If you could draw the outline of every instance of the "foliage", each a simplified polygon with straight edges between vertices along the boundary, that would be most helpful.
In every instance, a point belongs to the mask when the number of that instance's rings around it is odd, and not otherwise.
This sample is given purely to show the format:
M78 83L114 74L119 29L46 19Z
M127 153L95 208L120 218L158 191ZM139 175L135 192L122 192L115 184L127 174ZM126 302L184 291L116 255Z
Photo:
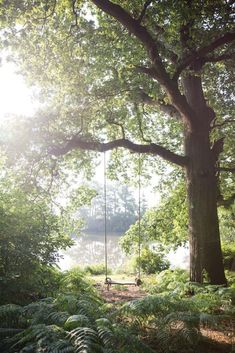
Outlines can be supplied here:
M1 219L0 223L0 299L1 303L7 303L12 302L19 303L41 297L45 295L50 295L58 286L60 279L60 274L51 266L58 262L59 258L58 251L72 245L72 241L61 226L59 217L52 211L46 200L33 200L31 196L18 187L13 187L8 181L7 186L1 183L0 190L1 197L0 206Z
M135 269L141 268L146 274L151 274L163 271L169 268L170 264L168 260L162 255L163 254L158 252L154 249L152 250L147 247L141 250L141 252L140 259L139 257L135 257L135 266L134 264Z
M234 315L234 298L235 292L233 288L224 288L226 287L205 284L201 285L194 283L188 281L188 272L180 270L167 270L158 275L155 285L150 283L146 278L145 289L154 294L126 303L118 310L117 315L138 331L147 333L150 341L153 341L156 349L161 352L196 352L199 344L202 340L201 329L226 330L229 326L232 333L232 322Z
M148 282L146 285L146 290L147 290L151 293L166 293L170 292L173 294L182 295L186 293L188 289L189 278L189 274L186 270L178 269L173 270L169 269L165 269L167 270L163 271L156 276L155 279L152 284L148 285Z
M235 243L223 243L222 246L223 255L224 261L224 265L227 270L230 270L235 271Z
M201 284L190 282L188 272L184 270L170 270L168 269L157 275L155 281L151 283L146 279L145 289L150 293L156 295L172 295L177 301L180 297L183 300L189 300L188 302L193 306L195 310L211 314L233 314L234 308L235 292L233 287L234 279L234 275L231 279L230 287L226 287L215 285L211 285L207 283Z
M77 270L65 274L66 280L61 288L62 292L55 297L48 298L23 306L9 304L0 307L0 319L1 323L0 334L2 338L0 345L1 352L5 353L19 351L36 353L42 351L54 353L77 352L143 353L152 353L156 351L167 353L174 352L195 352L202 339L201 328L222 329L224 321L229 324L233 317L234 307L231 300L233 293L230 288L225 288L218 286L214 286L190 284L195 290L194 295L174 290L169 286L171 282L185 283L189 289L189 284L185 280L187 274L182 271L165 271L161 278L162 284L158 294L151 295L116 306L107 306L84 276ZM71 281L72 287L72 292L68 292L68 286ZM154 351L150 348L149 344L154 347Z
M23 307L19 306L4 306L0 307L0 316L2 325L4 324L8 331L0 329L0 333L5 337L0 344L1 352L13 352L17 349L21 352L38 352L42 351L54 353L59 352L95 352L99 353L105 351L117 353L118 352L141 352L152 353L153 351L128 330L124 330L122 326L113 322L104 316L107 312L106 307L91 288L83 277L83 282L82 287L78 288L76 293L61 294L56 298L49 298L28 305ZM15 331L15 327L19 327L19 323L23 320L24 324L20 333ZM84 293L84 286L86 290Z
M220 329L226 316L217 314L218 302L213 306L214 311L207 313L207 305L212 299L208 297L204 299L204 305L200 305L201 301L203 304L203 297L195 299L193 298L181 298L168 292L168 294L162 295L153 295L124 304L120 311L119 315L123 316L130 323L139 330L147 330L149 335L154 342L156 349L161 352L195 352L199 343L202 339L200 328L206 327L216 329ZM232 321L232 315L226 319Z
M112 150L111 169L110 174L120 176L123 166L129 166L127 176L130 181L138 168L138 157L126 158L123 151L117 152L115 147L124 147L134 152L144 154L144 174L149 176L157 171L161 174L172 175L155 156L160 156L167 161L186 168L188 181L188 198L196 196L189 218L195 218L207 207L205 221L202 213L198 220L190 220L195 229L191 233L199 241L208 228L217 230L208 232L207 237L218 238L213 244L221 255L215 196L211 203L204 200L208 196L207 192L189 192L190 187L205 186L203 175L208 177L212 194L219 194L216 183L220 183L220 202L233 201L234 176L226 172L226 168L231 169L234 153L234 134L232 114L233 98L233 74L234 64L232 60L234 54L233 3L217 0L213 2L183 1L179 3L172 1L149 2L139 1L69 1L52 2L38 1L32 4L15 0L10 3L3 0L0 20L3 31L3 44L11 53L11 58L16 61L29 83L38 86L42 105L34 119L26 122L22 130L27 132L27 138L21 139L20 149L9 139L5 138L6 146L17 150L20 162L27 156L34 160L43 160L47 171L54 164L57 175L68 169L77 172L83 169L90 170L98 163L98 153L107 149ZM185 216L174 224L170 220L171 236L182 243L185 239ZM218 261L220 270L210 275L213 282L226 283L220 255L210 261ZM204 267L213 272L214 267L208 264L211 257L207 256ZM207 249L204 245L196 247L203 257ZM184 174L175 168L176 181ZM218 166L226 167L217 175ZM201 281L201 272L197 277L197 281ZM194 254L192 260L200 258ZM120 162L117 156L124 156ZM184 230L181 234L179 228Z
M84 272L91 275L105 275L106 271L105 265L103 264L98 264L96 265L89 265L84 268ZM107 272L107 274L110 275L112 274L111 268L110 270L108 267Z
M229 243L229 242L234 243L235 241L235 203L234 203L228 208L220 208L219 210L220 228L221 232L221 236L222 242Z
M178 247L186 244L188 239L187 232L187 202L184 191L184 185L180 183L172 189L170 186L166 186L167 193L162 199L158 207L152 208L146 211L141 221L141 243L143 247L154 242L156 248L163 256L171 249L175 250ZM221 235L223 242L224 263L226 269L231 269L234 256L234 205L227 209L219 208L219 213L221 229ZM121 238L120 243L125 252L129 253L137 249L139 240L138 228L139 226L137 221Z
M165 248L168 252L170 248L176 249L179 246L186 243L187 239L187 204L184 192L184 184L180 184L170 192L171 194L164 197L158 207L150 209L145 213L141 221L141 244L148 244L154 241L163 252ZM136 249L139 239L138 235L139 227L138 222L136 224L130 227L130 228L121 239L120 243L124 250L129 254L134 248Z

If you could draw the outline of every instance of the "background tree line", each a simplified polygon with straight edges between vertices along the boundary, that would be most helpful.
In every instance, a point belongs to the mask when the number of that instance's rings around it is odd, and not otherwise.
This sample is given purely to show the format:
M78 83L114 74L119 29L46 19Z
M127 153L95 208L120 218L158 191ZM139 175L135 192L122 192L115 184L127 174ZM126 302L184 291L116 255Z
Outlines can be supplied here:
M123 233L127 231L131 224L135 223L138 217L138 209L139 207L134 190L127 185L116 182L108 182L107 187L106 199L107 203L106 207L107 225L107 231L110 233ZM84 221L84 230L87 232L104 232L104 194L103 185L96 183L90 186L96 191L96 196L92 200L90 206L84 206L78 210L78 214ZM143 215L147 207L145 198L142 195L141 202L141 215Z

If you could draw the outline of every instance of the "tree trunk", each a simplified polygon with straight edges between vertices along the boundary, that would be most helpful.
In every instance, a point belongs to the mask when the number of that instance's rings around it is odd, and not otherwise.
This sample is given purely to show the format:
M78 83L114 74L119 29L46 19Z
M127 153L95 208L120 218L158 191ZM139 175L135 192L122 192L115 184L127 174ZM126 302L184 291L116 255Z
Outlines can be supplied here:
M202 283L203 281L204 272L208 275L210 283L215 284L226 284L226 277L225 279L220 239L219 226L217 210L217 190L216 165L216 159L213 151L210 145L209 135L210 131L211 111L206 104L202 92L200 78L190 76L184 80L184 85L187 99L197 117L198 123L192 129L186 128L185 135L185 150L186 154L189 158L189 163L186 169L186 174L189 214L190 263L190 277L191 281Z

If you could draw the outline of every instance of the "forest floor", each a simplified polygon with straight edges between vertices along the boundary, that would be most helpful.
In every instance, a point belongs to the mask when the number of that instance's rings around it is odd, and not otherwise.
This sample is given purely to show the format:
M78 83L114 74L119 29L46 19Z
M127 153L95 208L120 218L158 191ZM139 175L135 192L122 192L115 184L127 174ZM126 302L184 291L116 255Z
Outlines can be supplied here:
M196 353L231 353L235 352L235 346L234 327L235 329L234 323L229 322L225 322L223 326L217 330L209 329L211 328L201 327L200 330L203 337L202 342L198 348ZM101 295L107 303L114 304L122 303L130 301L141 298L146 296L146 292L139 287L132 285L112 285L108 291L106 284L105 286L102 282L98 282L96 286Z
M101 295L107 303L121 303L141 298L147 295L146 294L146 293L138 287L134 285L130 285L126 286L122 285L112 285L108 291L107 285L97 285L97 288L101 294Z

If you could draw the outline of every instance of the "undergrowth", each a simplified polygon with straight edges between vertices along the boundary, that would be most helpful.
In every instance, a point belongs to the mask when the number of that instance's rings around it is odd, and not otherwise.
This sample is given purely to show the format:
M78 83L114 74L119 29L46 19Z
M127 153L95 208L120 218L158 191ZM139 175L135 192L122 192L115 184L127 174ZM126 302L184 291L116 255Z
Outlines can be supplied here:
M208 328L220 331L224 324L230 324L234 317L234 295L233 288L224 288L217 286L197 285L185 281L185 273L177 277L177 273L167 271L158 278L159 285L154 294L150 294L143 298L131 301L124 304L111 307L105 303L91 283L85 279L83 274L77 270L73 270L64 275L60 290L57 296L40 300L24 306L9 304L0 307L1 336L0 351L4 353L102 353L149 353L179 353L200 352L200 344L203 340L202 329Z

